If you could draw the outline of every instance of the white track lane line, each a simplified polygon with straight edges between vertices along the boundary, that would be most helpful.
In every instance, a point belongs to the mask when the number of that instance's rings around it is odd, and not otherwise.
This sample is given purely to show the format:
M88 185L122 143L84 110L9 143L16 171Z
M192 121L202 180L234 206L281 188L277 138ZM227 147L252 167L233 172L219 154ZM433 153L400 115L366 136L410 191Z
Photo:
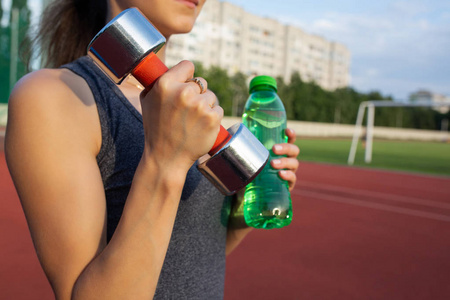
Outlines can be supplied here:
M446 209L450 210L450 203L436 201L424 199L419 198L396 195L388 193L377 192L365 190L342 187L341 186L329 185L313 182L303 181L299 181L297 185L301 191L302 187L328 191L335 192L340 192L356 196L365 197L363 198L369 197L396 202L400 202L404 203L420 205L429 207L433 208Z
M331 195L320 193L322 192L302 191L295 190L291 193L298 196L316 199L321 200L331 201L341 203L354 205L363 207L376 209L391 212L399 213L405 215L430 219L439 221L450 222L450 215L446 215L434 213L426 212L414 209L397 207L395 206L380 203L376 203L365 200L352 199L347 197L343 197L335 195Z

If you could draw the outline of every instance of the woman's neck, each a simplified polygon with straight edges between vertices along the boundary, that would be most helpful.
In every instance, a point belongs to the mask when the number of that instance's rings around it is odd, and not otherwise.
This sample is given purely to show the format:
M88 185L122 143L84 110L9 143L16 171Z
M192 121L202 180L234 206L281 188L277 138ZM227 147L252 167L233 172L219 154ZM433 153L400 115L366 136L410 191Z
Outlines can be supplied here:
M166 51L166 43L156 54L159 59L164 63L165 63ZM167 41L166 42L167 44Z

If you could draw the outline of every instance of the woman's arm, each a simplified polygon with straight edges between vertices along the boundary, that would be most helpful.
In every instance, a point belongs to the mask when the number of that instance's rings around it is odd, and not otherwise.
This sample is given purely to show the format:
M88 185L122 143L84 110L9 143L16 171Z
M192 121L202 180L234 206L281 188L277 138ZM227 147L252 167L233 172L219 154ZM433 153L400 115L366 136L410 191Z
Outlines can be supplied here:
M168 246L186 174L189 168L197 158L207 152L214 142L223 113L220 107L211 109L209 105L216 98L210 93L199 95L196 85L183 83L194 73L193 64L183 62L164 75L147 95L142 97L142 104L146 142L143 156L136 172L123 214L110 243L106 245L106 206L104 190L96 159L101 140L98 116L91 95L86 98L86 89L72 88L62 81L63 70L42 70L28 76L19 82L11 95L5 148L8 165L22 204L40 262L51 284L57 299L134 299L149 298L153 296Z
M283 179L288 181L290 191L292 191L296 182L296 174L299 164L297 157L299 154L299 148L294 143L297 137L293 129L286 129L286 134L288 137L288 144L278 144L273 146L273 151L276 155L287 156L280 159L271 161L271 166L276 169L280 169L279 175ZM227 255L233 251L253 228L246 225L243 216L243 203L244 189L235 195L231 213L231 217L227 234L226 251Z

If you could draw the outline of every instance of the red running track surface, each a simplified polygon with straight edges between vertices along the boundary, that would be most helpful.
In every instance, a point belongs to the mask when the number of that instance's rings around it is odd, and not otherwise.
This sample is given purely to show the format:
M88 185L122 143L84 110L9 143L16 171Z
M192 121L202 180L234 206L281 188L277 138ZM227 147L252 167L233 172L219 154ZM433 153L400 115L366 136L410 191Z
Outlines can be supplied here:
M276 230L254 230L234 252L228 257L225 288L225 299L400 299L450 299L450 178L435 177L302 162L298 174L298 184L292 194L295 218L290 226ZM0 299L28 300L39 299L52 299L53 295L37 260L18 198L6 168L4 154L0 151L0 198L1 202L0 219Z
M294 214L291 226L277 230L254 230L227 260L226 286L225 299L425 299L450 299L450 178L432 177L330 165L301 162L298 174L298 184L292 193Z

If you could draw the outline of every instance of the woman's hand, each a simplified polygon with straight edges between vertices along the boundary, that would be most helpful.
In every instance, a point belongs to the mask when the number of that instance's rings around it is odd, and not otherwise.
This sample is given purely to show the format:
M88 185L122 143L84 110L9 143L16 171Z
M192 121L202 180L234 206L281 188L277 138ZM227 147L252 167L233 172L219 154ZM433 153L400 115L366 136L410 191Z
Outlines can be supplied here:
M297 157L300 151L298 147L294 143L296 139L296 135L294 130L287 128L285 132L288 138L288 143L274 145L272 149L276 155L288 156L277 159L271 160L271 166L276 169L280 169L279 174L282 179L288 181L289 185L289 190L292 191L295 185L296 181L296 172L298 168L299 164Z
M219 131L219 126L223 116L223 110L220 106L216 106L216 95L207 89L207 83L204 79L200 78L205 89L204 93L200 94L200 87L195 83L186 81L192 78L194 73L194 65L187 61L182 61L160 77L150 90L142 93L141 98L142 111L146 143L146 152L155 155L161 161L174 165L190 167L198 158L208 152L213 145Z

